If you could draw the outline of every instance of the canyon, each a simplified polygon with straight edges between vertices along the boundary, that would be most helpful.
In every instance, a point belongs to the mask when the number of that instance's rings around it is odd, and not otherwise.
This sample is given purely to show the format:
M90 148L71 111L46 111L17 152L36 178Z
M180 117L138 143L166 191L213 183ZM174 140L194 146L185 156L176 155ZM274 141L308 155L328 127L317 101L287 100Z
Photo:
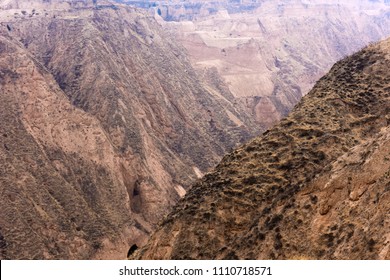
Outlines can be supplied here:
M375 42L390 36L390 3L386 1L371 1L365 0L343 1L300 0L292 1L194 1L123 1L147 8L144 3L151 3L149 10L168 31L173 33L186 49L196 70L202 75L206 75L211 68L221 76L238 103L242 104L258 124L265 129L275 124L289 112L293 107L313 86L316 81L325 74L336 61L357 51L371 42Z
M390 65L390 38L382 42L370 46L336 63L327 75L323 76L285 119L268 131L224 157L217 167L195 184L155 232L146 246L135 253L134 258L149 259L368 259L390 259L390 159L390 75L388 70Z
M387 162L388 122L388 41L372 46L336 64L328 75L321 78L337 60L374 41L390 35L389 1L351 1L349 5L333 1L243 1L168 1L44 0L0 0L0 259L124 259L134 244L143 248L135 251L131 258L276 258L388 258L388 222L384 213L388 213ZM287 236L292 227L297 234L311 239L310 248L299 246L297 236ZM264 244L264 252L253 250L253 244ZM367 217L360 217L357 212L367 208ZM277 124L297 104L291 115ZM302 231L309 225L314 225L313 231ZM310 94L305 95L321 77ZM354 250L351 242L359 242Z

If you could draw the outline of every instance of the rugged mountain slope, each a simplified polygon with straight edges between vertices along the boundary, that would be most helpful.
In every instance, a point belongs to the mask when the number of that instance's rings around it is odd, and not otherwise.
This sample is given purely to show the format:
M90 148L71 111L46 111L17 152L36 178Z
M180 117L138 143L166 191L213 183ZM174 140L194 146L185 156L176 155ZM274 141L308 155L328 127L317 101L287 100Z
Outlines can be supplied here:
M243 109L233 106L233 97L227 89L206 87L196 75L183 51L168 34L164 33L154 19L142 11L106 4L101 1L36 1L29 1L28 9L19 1L0 1L0 26L1 144L0 203L1 258L123 258L132 243L142 244L155 225L186 191L189 184L220 159L225 152L251 136L256 129Z
M206 174L202 180L196 183L154 234L146 246L135 255L145 259L156 258L189 259L292 259L297 258L320 259L390 259L390 191L390 160L390 76L388 70L390 66L390 38L378 44L373 45L335 64L328 74L319 80L311 91L281 123L244 146L225 156L213 172Z
M126 193L122 175L118 167L126 162L118 158L105 132L97 121L71 105L48 71L13 40L0 37L1 109L0 171L1 203L0 225L1 237L1 258L25 258L30 259L55 258L86 258L102 246L102 242L114 241L118 242L117 246L124 245L119 242L123 237L124 244L130 233L135 237L134 221L130 219L129 198Z
M171 18L180 22L160 21L169 30L173 30L178 38L188 51L195 68L201 73L206 69L215 68L225 81L238 102L246 107L248 111L259 124L269 127L287 114L293 107L313 86L316 81L327 72L336 61L353 53L369 43L383 39L390 35L390 6L382 1L299 1L259 1L255 3L237 4L238 1L195 1L187 3L164 3L160 5L168 5ZM169 19L168 15L162 14L163 19ZM158 7L155 12L158 18ZM214 8L213 13L207 13ZM193 8L198 7L199 12Z

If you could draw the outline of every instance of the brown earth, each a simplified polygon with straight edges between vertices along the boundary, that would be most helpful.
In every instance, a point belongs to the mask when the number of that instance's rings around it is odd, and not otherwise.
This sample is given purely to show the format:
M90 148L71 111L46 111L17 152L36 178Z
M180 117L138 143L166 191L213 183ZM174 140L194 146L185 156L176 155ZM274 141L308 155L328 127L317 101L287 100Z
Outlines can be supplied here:
M0 202L0 259L53 259L125 258L128 248L135 243L142 246L157 223L185 193L191 183L216 163L230 149L260 132L244 109L234 105L232 95L222 82L206 83L196 74L183 50L169 34L165 33L150 15L137 9L90 1L27 1L6 1L0 1Z
M214 67L226 83L238 103L244 105L256 122L265 127L270 127L284 117L303 96L307 94L317 80L325 74L336 61L355 52L368 44L385 38L390 35L390 4L383 1L331 1L258 1L254 4L247 4L226 3L229 1L193 1L185 3L160 4L169 6L171 19L162 13L163 18L176 21L162 21L154 7L155 16L166 29L174 33L187 50L191 58L191 62L197 71L201 73ZM193 7L201 7L195 11ZM213 13L207 12L212 8Z
M135 258L152 259L390 259L390 128L390 38L377 44L372 45L335 64L327 75L320 79L313 88L281 123L247 144L225 156L215 169L194 185L155 232L146 246L135 253Z

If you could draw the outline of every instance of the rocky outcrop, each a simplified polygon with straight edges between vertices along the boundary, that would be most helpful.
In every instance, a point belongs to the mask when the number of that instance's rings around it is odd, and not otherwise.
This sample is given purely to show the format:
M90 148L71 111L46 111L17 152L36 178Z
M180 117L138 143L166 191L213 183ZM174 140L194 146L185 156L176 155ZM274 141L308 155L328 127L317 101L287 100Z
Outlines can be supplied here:
M123 258L132 244L142 245L156 224L185 193L191 183L220 159L225 152L252 136L258 130L244 110L234 106L231 93L222 84L207 85L197 76L183 50L148 14L133 8L83 1L79 5L61 6L63 4L78 1L52 1L45 7L46 1L30 1L31 7L26 10L18 6L18 1L1 1L0 48L0 115L0 165L1 211L0 215L1 259L33 259Z
M351 56L344 59L334 65L328 74L319 80L311 91L281 123L252 141L224 157L215 169L194 185L153 235L147 245L136 253L136 257L144 259L390 259L389 243L390 167L389 155L390 143L390 78L388 69L390 65L390 38L378 44L372 45Z

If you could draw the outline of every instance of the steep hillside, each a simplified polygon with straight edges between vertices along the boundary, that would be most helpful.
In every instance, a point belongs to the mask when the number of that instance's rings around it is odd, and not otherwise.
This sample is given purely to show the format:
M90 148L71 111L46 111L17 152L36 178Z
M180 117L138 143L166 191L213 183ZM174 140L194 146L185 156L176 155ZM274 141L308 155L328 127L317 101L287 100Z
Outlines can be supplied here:
M390 188L390 128L390 38L380 43L370 46L334 65L328 74L319 80L311 91L281 123L244 146L225 156L213 172L207 174L192 188L160 226L146 246L137 252L135 257L146 259L164 258L183 259L390 259Z
M123 258L132 244L143 244L156 223L167 213L194 180L216 163L228 150L252 136L258 130L243 109L233 105L233 98L229 90L218 85L205 87L203 81L198 78L182 48L175 43L172 37L164 32L150 15L132 8L104 4L100 1L36 1L30 1L28 9L18 1L1 1L0 50L1 119L0 172L1 209L0 216L1 258Z
M130 218L129 198L124 187L124 180L119 168L125 161L117 157L114 149L98 121L72 106L47 70L13 40L0 37L1 118L0 161L1 212L0 216L1 258L41 259L46 258L87 258L101 247L102 243L117 242L116 246L123 246L130 232L135 237L140 235L134 227L134 220Z

